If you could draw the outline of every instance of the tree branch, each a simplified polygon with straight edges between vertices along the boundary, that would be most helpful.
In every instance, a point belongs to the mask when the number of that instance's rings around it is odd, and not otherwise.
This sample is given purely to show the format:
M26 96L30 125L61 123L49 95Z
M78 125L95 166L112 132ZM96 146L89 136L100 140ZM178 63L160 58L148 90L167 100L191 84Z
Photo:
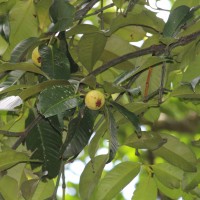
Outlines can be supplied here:
M17 149L17 148L24 140L28 134L37 123L42 119L42 115L38 115L33 121L32 123L28 125L28 126L18 139L14 144L13 143L12 149Z
M186 36L182 37L175 42L174 42L169 45L163 44L153 45L149 47L133 52L132 52L116 58L110 61L109 61L98 68L94 70L87 75L88 76L92 75L95 76L107 70L112 67L129 59L131 59L142 56L150 54L157 56L161 55L168 51L168 52L172 50L174 48L178 46L183 46L193 41L199 37L200 35L200 31L198 31L196 32Z
M75 15L75 20L79 20L83 18L83 15L84 17L87 13L99 0L92 0L82 9L77 11Z

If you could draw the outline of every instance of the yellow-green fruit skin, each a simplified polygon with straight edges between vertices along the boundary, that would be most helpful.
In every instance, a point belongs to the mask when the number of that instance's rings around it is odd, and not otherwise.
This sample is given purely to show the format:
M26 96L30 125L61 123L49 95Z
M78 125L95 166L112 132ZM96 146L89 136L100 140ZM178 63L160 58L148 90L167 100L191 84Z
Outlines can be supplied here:
M97 90L92 90L88 92L85 97L85 104L89 109L94 110L98 110L103 107L103 106L105 103L105 97L103 93Z
M37 46L33 51L32 54L32 60L33 62L36 66L41 67L41 57Z

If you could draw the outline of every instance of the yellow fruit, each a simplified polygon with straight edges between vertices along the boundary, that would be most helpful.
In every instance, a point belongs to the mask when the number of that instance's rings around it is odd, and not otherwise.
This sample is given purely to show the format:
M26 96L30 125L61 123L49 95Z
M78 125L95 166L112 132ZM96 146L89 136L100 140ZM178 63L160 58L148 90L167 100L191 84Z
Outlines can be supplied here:
M32 55L32 60L35 65L39 67L41 67L41 58L40 54L38 50L38 47L37 47L33 50Z
M85 104L89 109L94 110L99 110L105 103L105 97L103 93L97 90L92 90L88 92L85 97Z

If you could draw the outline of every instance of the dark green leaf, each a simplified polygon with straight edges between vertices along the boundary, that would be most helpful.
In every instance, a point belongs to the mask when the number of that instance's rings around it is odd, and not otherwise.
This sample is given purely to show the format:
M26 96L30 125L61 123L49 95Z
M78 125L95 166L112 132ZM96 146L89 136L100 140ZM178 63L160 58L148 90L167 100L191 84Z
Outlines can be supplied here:
M89 199L96 186L98 183L105 165L108 158L108 156L106 155L101 155L96 157L89 162L88 162L83 171L80 178L79 189L79 191L81 199Z
M111 111L107 107L106 109L106 115L108 126L108 130L110 135L109 136L109 158L107 162L108 162L108 163L112 161L115 156L116 153L119 145L118 143L117 136L117 125L113 115Z
M165 25L163 31L163 36L166 37L173 37L181 27L181 26L185 24L186 22L191 16L189 16L190 8L188 6L182 5L173 10L170 14L168 20Z
M39 39L35 37L31 37L31 38L26 39L21 42L17 45L16 46L13 50L11 54L11 62L19 62L25 60L25 57L29 49L37 44L38 41L39 43Z
M19 95L23 100L27 100L26 99L31 97L37 94L43 90L49 87L55 86L58 85L69 85L69 82L64 80L47 80L49 81L45 81L36 85L30 87L22 91Z
M136 132L138 136L139 138L140 136L141 130L138 117L132 112L128 110L124 107L117 103L113 101L110 103L122 114L134 125Z
M42 169L43 171L47 171L47 177L49 178L53 178L57 176L60 168L61 159L60 158L60 150L62 143L62 137L60 133L55 130L47 120L42 119L35 127L31 130L26 138L26 144L27 148L33 152L32 157L32 158L41 160L43 161L42 165ZM33 119L30 115L27 121L27 122L31 123ZM39 166L35 164L31 166L34 167L32 168Z
M123 162L115 166L112 170L108 172L100 182L95 193L94 194L92 199L99 200L109 200L116 196L124 187L136 177L140 170L140 164L138 163L127 161L125 162Z
M53 86L49 88L47 88L41 92L38 99L39 101L37 105L37 107L40 113L47 117L53 116L62 113L64 113L65 110L68 110L77 107L79 102L79 98L75 93L74 88L70 85L64 86L58 85L60 86Z
M61 151L62 153L62 158L65 160L75 157L79 154L88 143L89 140L93 132L93 130L94 122L98 114L98 111L93 111L86 108L84 109L84 113L79 114L79 116L71 120L69 124L68 130L68 134L65 142L63 146Z
M39 51L41 55L42 61L42 69L50 78L55 79L64 79L68 80L70 76L70 64L68 59L64 52L58 49L53 47L51 48L48 46L41 46L43 47L39 48Z
M64 0L56 0L52 5L49 10L50 15L54 24L50 29L49 31L52 32L64 31L65 30L71 26L73 22L74 15L75 9L70 3Z

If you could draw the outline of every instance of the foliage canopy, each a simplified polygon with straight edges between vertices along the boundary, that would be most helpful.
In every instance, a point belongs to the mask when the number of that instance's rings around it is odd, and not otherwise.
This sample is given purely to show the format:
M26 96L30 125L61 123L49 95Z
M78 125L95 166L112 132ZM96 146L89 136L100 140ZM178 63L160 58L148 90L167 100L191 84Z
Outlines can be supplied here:
M123 199L122 191L137 175L138 183L132 196L132 200L153 200L160 198L192 200L200 198L200 164L199 160L200 134L199 118L200 110L200 69L200 1L196 0L171 2L171 10L167 11L157 7L152 8L149 1L142 0L84 1L76 0L0 0L0 199L13 200L13 196L20 200L56 199L59 182L62 176L64 187L65 183L64 167L77 159L85 163L85 167L80 177L79 187L69 178L67 186L76 188L76 195L70 197L63 188L63 198L89 200L98 200ZM84 97L87 92L95 89L105 93L106 103L100 110L90 110L84 104ZM37 67L31 59L33 50L38 47L42 67ZM167 23L156 14L162 11L170 13ZM114 168L108 171L103 170L109 163L113 163ZM98 154L101 148L106 148L106 154ZM142 42L141 46L136 45L138 41Z

